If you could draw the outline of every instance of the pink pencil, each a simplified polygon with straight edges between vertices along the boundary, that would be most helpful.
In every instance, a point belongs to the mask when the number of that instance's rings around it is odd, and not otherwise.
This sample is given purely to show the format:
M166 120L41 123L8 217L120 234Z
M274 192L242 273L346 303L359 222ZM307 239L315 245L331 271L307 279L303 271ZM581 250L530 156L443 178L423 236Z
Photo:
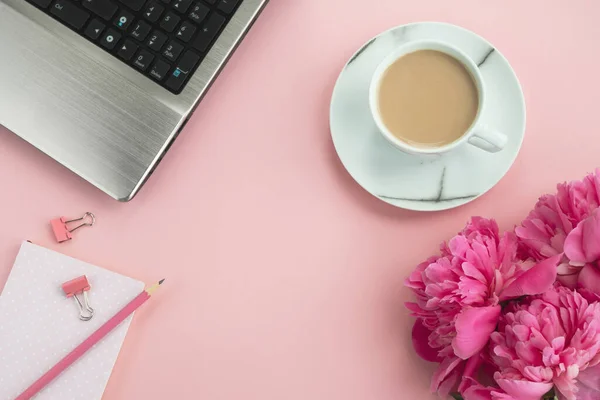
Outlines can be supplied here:
M39 392L47 385L60 375L64 371L81 357L91 348L115 328L150 298L152 294L164 281L164 279L156 284L143 291L114 316L104 324L71 352L60 361L45 374L28 388L14 400L28 400Z

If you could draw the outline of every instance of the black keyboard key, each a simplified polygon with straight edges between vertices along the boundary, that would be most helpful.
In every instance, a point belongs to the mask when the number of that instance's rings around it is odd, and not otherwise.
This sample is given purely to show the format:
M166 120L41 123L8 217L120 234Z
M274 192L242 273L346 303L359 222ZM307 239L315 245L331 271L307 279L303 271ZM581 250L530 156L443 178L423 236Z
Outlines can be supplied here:
M179 69L176 69L173 73L169 75L169 77L166 82L165 86L169 89L176 92L179 91L187 79L187 74L183 74Z
M204 0L206 3L207 1L207 3L212 5L216 3L216 0Z
M196 23L200 23L205 19L208 14L210 10L207 6L201 3L197 3L192 8L189 17L192 21Z
M153 2L148 6L144 12L144 17L151 22L157 22L164 10L164 7L160 5L155 2Z
M122 45L120 47L118 52L118 56L126 61L129 61L133 56L138 49L138 45L136 44L132 41L128 39L126 39Z
M239 2L239 0L220 0L217 9L227 14L231 14Z
M121 38L121 34L117 31L111 28L104 34L100 42L101 46L109 50L110 50L114 49L117 43L120 39Z
M163 56L171 61L175 61L179 56L183 50L184 46L173 40L169 43L165 49L162 54Z
M148 47L153 50L157 52L159 52L162 48L166 42L168 38L167 35L159 31L155 30L150 36L147 43Z
M151 70L149 75L153 78L159 81L161 81L165 78L171 67L169 64L161 60L157 60L155 64L153 66Z
M32 3L40 7L45 9L46 8L50 5L51 1L52 0L30 0Z
M117 5L108 0L82 0L83 7L87 9L101 17L106 20L110 20L114 15L117 11L118 8Z
M85 35L89 38L93 40L94 40L98 39L105 28L106 27L104 23L97 19L93 19L88 26L85 31Z
M88 19L90 15L86 12L67 0L57 0L51 8L50 12L58 18L67 24L74 28L79 30L84 26Z
M208 19L199 32L195 40L192 45L196 49L202 52L206 52L210 45L226 21L225 18L215 13L213 13Z
M131 36L139 41L144 41L150 32L151 28L151 26L150 25L143 21L138 21L133 29L130 34Z
M153 61L154 57L151 53L143 49L142 49L135 58L133 62L134 67L138 68L139 70L143 71L147 70L152 61Z
M175 69L171 74L166 82L166 86L170 89L174 91L179 91L188 78L192 71L196 66L200 60L200 57L196 54L190 51L185 53Z
M171 2L171 0L161 0L162 2L166 4L170 4Z
M161 22L160 25L161 28L168 32L173 32L179 23L181 19L181 18L172 12L168 12L164 17Z
M135 11L140 11L144 5L146 1L147 0L119 0L120 2Z
M172 6L175 10L181 13L186 13L191 4L192 0L175 0Z
M117 15L115 19L114 20L114 25L120 29L126 31L131 24L134 18L134 16L130 13L124 10L121 10Z
M177 66L177 68L186 73L188 73L192 71L196 66L200 60L200 56L191 51L187 51L179 62Z
M187 21L186 21L181 24L176 34L176 38L181 40L187 43L188 42L190 41L192 37L196 30L196 26L193 24Z

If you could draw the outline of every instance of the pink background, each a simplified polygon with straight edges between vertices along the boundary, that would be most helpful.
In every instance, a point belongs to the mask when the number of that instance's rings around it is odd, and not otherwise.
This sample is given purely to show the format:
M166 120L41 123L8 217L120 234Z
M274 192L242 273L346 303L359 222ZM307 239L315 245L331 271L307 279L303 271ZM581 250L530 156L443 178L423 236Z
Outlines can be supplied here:
M409 345L412 320L401 304L410 297L402 282L414 265L437 249L438 243L458 230L471 214L494 216L507 229L524 217L540 193L552 191L557 181L579 178L599 165L600 37L600 1L538 1L273 0L140 195L127 205L115 202L0 127L0 287L5 281L22 238L149 282L166 276L167 284L136 317L105 395L105 399L308 400L313 399L434 399L427 391L431 367L417 358ZM524 147L511 171L490 193L468 205L448 212L422 214L393 208L367 195L344 171L333 150L328 127L328 102L338 73L355 50L372 36L395 25L422 20L443 21L461 25L486 37L511 61L526 94L528 121ZM58 215L76 216L88 210L98 215L97 227L79 232L74 242L58 245L52 242L47 220Z

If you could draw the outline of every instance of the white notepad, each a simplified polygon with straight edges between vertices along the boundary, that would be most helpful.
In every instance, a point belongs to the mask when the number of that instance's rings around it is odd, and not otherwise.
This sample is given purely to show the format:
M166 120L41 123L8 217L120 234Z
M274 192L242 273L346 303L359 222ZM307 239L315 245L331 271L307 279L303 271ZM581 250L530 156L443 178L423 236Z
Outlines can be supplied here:
M0 298L0 400L11 400L15 398L143 290L144 283L86 263L24 241ZM131 316L36 396L34 400L100 400L105 388L131 321ZM62 283L86 274L91 286L89 297L91 305L95 310L94 318L86 323L78 319L79 311L74 298L67 298L61 288Z

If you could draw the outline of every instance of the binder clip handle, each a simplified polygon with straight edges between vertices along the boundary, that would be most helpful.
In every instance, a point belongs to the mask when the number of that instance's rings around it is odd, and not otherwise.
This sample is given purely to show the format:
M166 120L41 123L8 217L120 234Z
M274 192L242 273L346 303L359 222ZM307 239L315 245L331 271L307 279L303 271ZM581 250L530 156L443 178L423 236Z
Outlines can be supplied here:
M89 301L88 292L91 288L86 276L84 275L62 284L62 288L67 297L73 297L75 300L80 312L79 319L83 321L88 321L92 319L94 315L94 310L91 306ZM77 295L81 294L84 300L83 304Z
M95 223L95 218L94 214L90 212L86 212L81 218L72 219L68 220L64 217L62 217L51 220L51 225L52 229L57 241L60 243L73 239L71 233L85 226L92 227ZM68 224L79 221L83 221L82 223L70 229L69 230Z
M83 292L84 304L82 304L81 300L75 295L73 296L77 304L80 311L79 319L83 321L88 321L92 319L95 311L90 305L88 296L87 291Z
M90 212L86 212L81 218L73 219L65 221L64 220L65 225L74 222L83 221L85 222L83 222L77 226L69 230L67 227L68 232L73 232L82 227L87 226L93 226L95 223L95 218L94 214Z

